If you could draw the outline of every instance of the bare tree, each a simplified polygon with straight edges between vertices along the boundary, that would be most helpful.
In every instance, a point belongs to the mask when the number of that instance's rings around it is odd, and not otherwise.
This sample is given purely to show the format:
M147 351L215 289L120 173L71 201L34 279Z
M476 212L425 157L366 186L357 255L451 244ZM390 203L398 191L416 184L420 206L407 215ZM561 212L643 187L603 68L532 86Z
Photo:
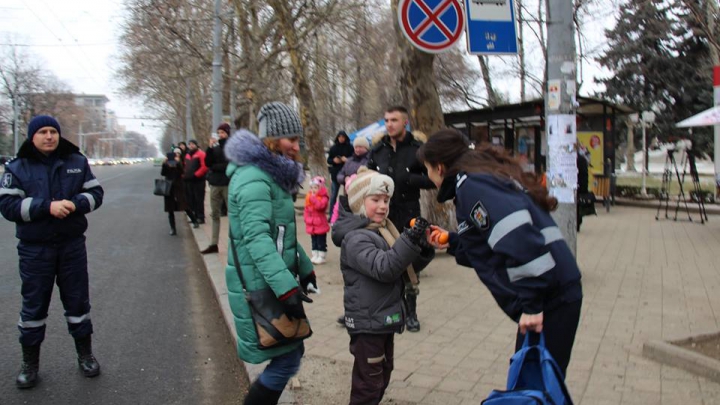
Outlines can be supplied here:
M25 95L39 93L42 91L43 76L47 72L43 72L38 61L27 53L15 46L8 46L3 48L2 56L0 58L0 94L7 103L7 108L3 109L1 118L11 129L14 133L16 126L20 132L23 126L21 120L14 117L14 109L16 108L20 111L25 110Z

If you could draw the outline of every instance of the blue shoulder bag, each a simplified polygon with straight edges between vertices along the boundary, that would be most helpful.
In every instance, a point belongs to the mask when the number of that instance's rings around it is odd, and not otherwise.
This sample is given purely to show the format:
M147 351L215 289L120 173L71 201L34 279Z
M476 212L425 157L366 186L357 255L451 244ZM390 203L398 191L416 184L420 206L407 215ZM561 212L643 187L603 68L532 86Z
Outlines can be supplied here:
M564 382L563 374L545 346L544 335L539 334L539 344L531 346L529 342L530 331L525 336L522 348L512 356L508 376L506 391L493 390L488 397L481 403L487 405L537 405L541 404L560 405L573 405L572 401Z

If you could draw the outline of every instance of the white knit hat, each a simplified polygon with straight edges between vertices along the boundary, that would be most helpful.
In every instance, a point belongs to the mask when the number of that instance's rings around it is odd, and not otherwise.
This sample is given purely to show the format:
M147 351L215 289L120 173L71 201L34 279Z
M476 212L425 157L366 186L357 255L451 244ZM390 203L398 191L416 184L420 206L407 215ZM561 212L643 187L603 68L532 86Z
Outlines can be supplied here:
M368 141L366 137L364 136L357 136L353 142L353 146L356 147L362 146L369 150L370 146Z
M387 195L391 198L394 192L394 182L390 177L369 169L363 166L357 171L357 176L347 188L348 203L353 214L365 215L364 200L367 196L374 195Z
M259 126L258 135L259 139L270 138L282 138L303 137L303 132L302 123L297 113L287 105L280 102L271 102L262 106L259 111L257 117Z

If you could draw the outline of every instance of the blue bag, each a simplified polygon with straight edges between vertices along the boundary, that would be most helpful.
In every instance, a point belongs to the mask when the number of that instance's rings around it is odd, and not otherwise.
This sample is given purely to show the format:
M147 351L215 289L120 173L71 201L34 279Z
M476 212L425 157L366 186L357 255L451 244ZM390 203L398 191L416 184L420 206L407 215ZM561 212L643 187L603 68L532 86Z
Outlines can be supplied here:
M525 336L522 348L512 356L508 377L506 391L493 390L488 397L481 403L487 405L526 405L535 404L568 405L573 404L565 384L563 375L555 361L546 348L543 334L539 334L539 344L530 347L529 339L530 331Z

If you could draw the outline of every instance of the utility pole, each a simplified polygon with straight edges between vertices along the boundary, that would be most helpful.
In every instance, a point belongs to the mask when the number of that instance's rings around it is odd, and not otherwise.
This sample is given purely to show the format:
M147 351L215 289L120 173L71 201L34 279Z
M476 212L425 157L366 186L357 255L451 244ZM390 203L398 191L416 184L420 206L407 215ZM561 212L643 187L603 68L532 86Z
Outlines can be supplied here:
M13 122L14 144L14 152L16 155L20 147L19 140L19 102L17 99L17 92L13 100Z
M215 0L215 16L213 42L213 53L214 55L212 64L213 68L212 77L212 128L213 132L221 124L222 120L222 59L222 22L220 15L222 8L222 0Z
M547 0L547 75L548 79L545 104L545 116L548 145L547 167L550 192L559 202L557 210L552 214L571 250L576 254L577 242L577 155L577 133L575 113L577 103L576 98L576 51L573 15L573 2L565 0Z
M190 78L186 78L186 117L185 129L186 137L185 141L188 142L193 138L192 119L191 89Z
M711 62L712 60L713 66L714 106L720 106L720 53L713 42L709 44ZM714 125L714 162L716 185L716 196L720 196L720 125ZM707 11L706 15L708 28L708 32L711 36L716 34L716 22L715 18L718 14L718 4L716 0L707 1Z
M233 52L228 53L229 82L229 114L231 122L231 128L235 126L236 114L236 98L235 71ZM230 47L232 50L236 50L236 37L234 7L231 7L232 11L230 13L231 22L230 27L231 32Z
M83 154L85 154L83 143L83 138L84 136L82 126L82 120L80 120L79 123L78 140L80 152Z

